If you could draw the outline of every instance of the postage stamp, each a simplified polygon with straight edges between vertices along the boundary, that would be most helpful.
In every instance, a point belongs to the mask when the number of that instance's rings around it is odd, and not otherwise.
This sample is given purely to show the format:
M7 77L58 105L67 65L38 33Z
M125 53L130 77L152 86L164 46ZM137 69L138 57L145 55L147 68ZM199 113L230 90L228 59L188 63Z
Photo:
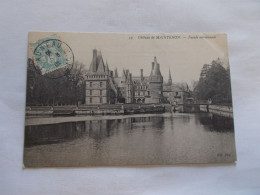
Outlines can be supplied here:
M74 55L69 45L62 41L58 39L52 38L45 38L45 39L37 41L34 45L34 49L33 53L36 64L38 69L40 70L39 73L43 75L48 77L48 76L52 77L53 78L62 76L73 66L74 60ZM58 74L53 75L49 75L47 74L56 70L58 70ZM60 68L64 70L63 71L59 70Z
M236 163L236 154L230 72L228 56L227 34L192 33L186 34L159 33L155 34L149 33L128 34L112 33L81 33L59 32L30 32L28 39L29 46L27 65L27 78L24 145L24 168L47 167L121 166L150 165L165 165L199 163Z

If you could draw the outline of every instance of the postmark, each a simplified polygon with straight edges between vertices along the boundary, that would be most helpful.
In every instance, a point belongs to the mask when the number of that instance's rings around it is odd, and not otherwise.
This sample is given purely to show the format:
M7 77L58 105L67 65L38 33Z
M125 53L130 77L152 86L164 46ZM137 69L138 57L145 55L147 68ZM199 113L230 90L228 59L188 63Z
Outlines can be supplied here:
M51 39L46 39L36 44L33 52L34 56L35 65L36 65L37 72L46 77L53 78L58 78L63 76L69 72L73 66L74 60L74 55L72 51L72 50L68 44L58 39L50 38Z
M182 163L186 164L195 163L232 163L236 161L233 112L232 104L228 57L227 38L225 34L207 34L203 33L189 34L132 34L73 33L33 32L29 34L29 44L27 71L26 108L24 156L24 164L26 168L47 167L96 166L170 165ZM69 46L73 49L75 60L73 67L69 72L73 59L73 53ZM40 76L34 71L34 67L39 68ZM58 76L64 76L59 79L49 79ZM71 147L69 141L73 141L75 147ZM55 160L57 158L67 161Z

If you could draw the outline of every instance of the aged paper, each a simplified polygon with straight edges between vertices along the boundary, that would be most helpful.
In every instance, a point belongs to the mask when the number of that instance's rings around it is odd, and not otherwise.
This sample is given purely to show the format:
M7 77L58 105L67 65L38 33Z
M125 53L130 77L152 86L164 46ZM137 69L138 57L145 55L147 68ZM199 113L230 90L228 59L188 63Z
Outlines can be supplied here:
M24 167L65 167L151 165L170 165L178 163L231 163L236 161L230 75L228 57L227 34L142 34L86 33L30 32L28 40L27 85L24 152Z

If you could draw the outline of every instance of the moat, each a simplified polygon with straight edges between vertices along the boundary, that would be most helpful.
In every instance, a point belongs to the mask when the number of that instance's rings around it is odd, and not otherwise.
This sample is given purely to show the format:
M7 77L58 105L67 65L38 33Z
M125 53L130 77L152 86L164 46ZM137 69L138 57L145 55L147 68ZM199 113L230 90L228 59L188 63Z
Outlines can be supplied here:
M233 162L236 158L233 119L208 113L164 113L162 114L144 114L117 116L92 116L37 118L26 119L24 161L26 167L71 166L93 166L116 165L140 165L149 164L156 165L161 164L188 163L215 162Z

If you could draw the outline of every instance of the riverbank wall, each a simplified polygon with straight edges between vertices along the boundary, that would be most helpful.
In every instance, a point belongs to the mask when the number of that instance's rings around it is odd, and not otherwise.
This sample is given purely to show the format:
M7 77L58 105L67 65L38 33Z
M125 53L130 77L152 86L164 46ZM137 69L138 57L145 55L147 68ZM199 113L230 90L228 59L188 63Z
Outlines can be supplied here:
M53 106L36 106L26 107L26 116L64 116L85 115L113 115L132 114L153 113L164 113L165 111L165 107L164 105L148 104L141 104L143 105L137 104L104 104L102 105L83 105L77 106L73 105Z
M167 112L174 112L185 113L189 113L200 112L200 110L199 105L189 104L184 104L174 105L168 104L164 104L165 110Z
M230 106L214 105L200 105L200 111L207 112L208 112L219 115L227 117L233 118L233 108Z

